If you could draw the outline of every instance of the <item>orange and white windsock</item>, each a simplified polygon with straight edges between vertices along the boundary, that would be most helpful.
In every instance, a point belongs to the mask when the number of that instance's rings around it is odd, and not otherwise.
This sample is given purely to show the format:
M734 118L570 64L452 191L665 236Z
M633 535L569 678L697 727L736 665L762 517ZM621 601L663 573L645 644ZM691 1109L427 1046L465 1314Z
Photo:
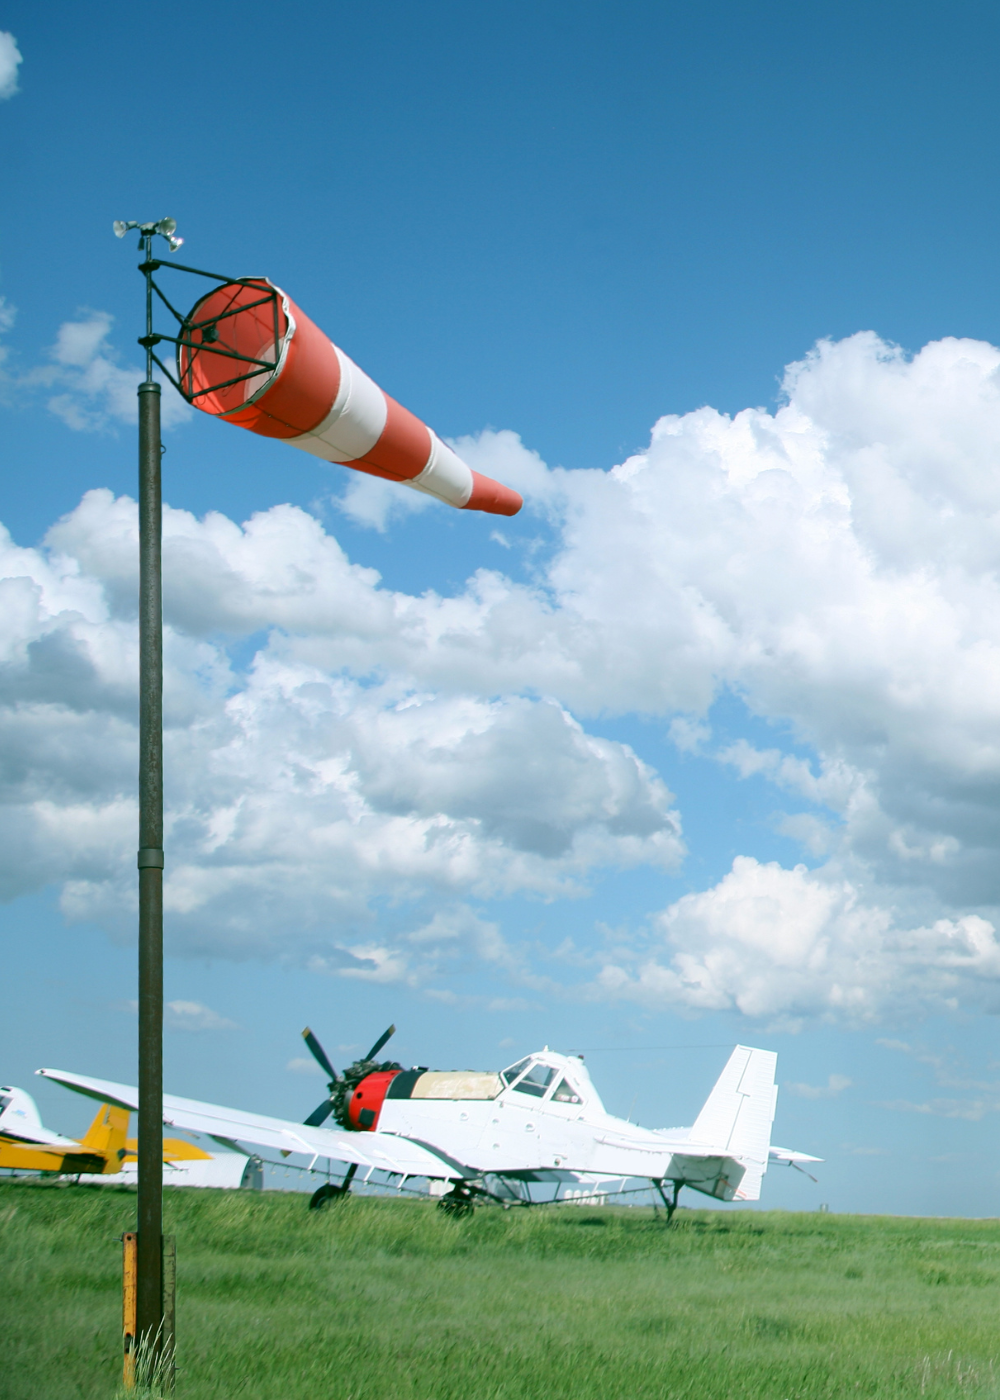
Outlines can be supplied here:
M471 469L418 418L391 398L316 326L281 290L264 278L222 284L200 299L185 320L185 345L178 346L178 374L185 395L197 408L262 435L277 438L326 460L411 486L456 507L512 516L522 507L519 493ZM239 356L276 363L274 368L247 375L248 365Z

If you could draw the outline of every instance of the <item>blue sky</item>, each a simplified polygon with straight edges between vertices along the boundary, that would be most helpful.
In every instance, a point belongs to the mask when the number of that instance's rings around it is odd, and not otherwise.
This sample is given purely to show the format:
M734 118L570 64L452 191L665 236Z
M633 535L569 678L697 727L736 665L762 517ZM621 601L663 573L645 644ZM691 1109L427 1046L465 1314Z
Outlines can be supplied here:
M134 1068L132 577L133 408L141 291L132 242L113 239L111 219L175 216L192 264L273 278L366 370L480 468L524 491L526 509L511 522L446 510L178 408L166 437L169 862L167 1083L174 1091L304 1117L323 1085L289 1066L305 1022L344 1060L395 1020L403 1062L492 1067L540 1044L584 1049L608 1106L657 1127L690 1121L735 1040L779 1050L778 1142L827 1157L818 1186L789 1172L766 1180L764 1205L995 1214L1000 895L997 879L1000 450L995 69L1000 20L987 5L333 5L179 4L146 16L117 5L6 6L0 50L0 238L3 587L0 717L0 932L9 997L0 1034L0 1075L32 1088L53 1127L80 1127L87 1109L30 1075L40 1063L128 1079Z

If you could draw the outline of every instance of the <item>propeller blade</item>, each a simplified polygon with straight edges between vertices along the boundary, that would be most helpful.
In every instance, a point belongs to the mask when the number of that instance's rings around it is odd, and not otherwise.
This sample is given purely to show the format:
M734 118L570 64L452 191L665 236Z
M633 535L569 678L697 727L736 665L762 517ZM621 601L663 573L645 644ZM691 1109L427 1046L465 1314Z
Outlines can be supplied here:
M303 1121L305 1126L317 1127L322 1125L332 1111L333 1107L333 1103L332 1098L325 1100Z
M324 1050L310 1028L306 1027L302 1033L303 1039L316 1060L329 1076L330 1080L334 1083L338 1082L340 1078L339 1074L330 1062Z
M376 1056L396 1031L395 1025L391 1025L378 1040L370 1050L365 1058L369 1061L374 1060Z

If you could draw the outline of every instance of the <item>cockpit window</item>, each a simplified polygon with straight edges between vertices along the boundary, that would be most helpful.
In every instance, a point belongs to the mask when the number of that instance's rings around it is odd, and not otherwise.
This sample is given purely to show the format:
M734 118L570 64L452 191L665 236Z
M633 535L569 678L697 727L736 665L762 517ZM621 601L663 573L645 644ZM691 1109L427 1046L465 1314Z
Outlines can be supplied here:
M539 1097L543 1096L556 1074L556 1069L537 1063L514 1085L514 1090Z
M557 1086L552 1097L554 1101L573 1104L579 1104L582 1102L581 1098L574 1087L567 1079L563 1078Z
M529 1062L529 1056L501 1072L501 1077L507 1087L521 1074Z

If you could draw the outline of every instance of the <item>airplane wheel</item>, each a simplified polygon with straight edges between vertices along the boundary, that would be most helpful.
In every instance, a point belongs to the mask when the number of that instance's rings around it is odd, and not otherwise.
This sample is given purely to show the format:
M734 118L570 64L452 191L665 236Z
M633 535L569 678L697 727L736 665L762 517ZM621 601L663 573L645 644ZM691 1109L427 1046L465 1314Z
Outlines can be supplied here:
M439 1200L437 1208L453 1218L463 1218L472 1214L475 1207L470 1193L456 1189L448 1193Z
M319 1210L324 1208L329 1204L341 1201L350 1194L350 1188L330 1183L324 1183L312 1196L309 1203L309 1210Z

